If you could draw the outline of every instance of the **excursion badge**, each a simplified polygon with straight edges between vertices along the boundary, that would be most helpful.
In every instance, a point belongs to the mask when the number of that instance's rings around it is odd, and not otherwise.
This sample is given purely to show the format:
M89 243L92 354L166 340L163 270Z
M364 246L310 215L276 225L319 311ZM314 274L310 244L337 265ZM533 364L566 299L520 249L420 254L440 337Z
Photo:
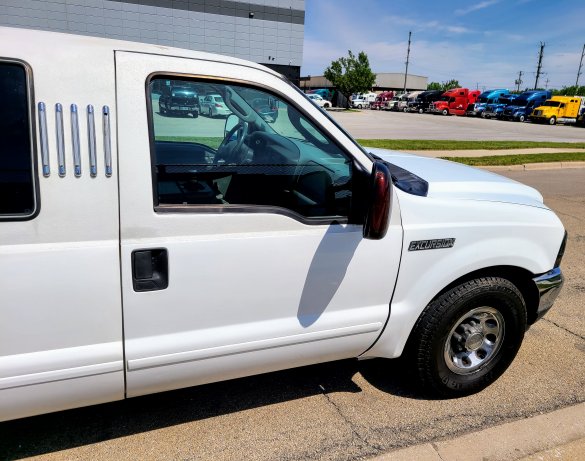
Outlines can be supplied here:
M447 238L443 239L423 240L417 241L413 241L409 243L408 251L414 251L427 250L448 248L452 248L455 242L455 238Z

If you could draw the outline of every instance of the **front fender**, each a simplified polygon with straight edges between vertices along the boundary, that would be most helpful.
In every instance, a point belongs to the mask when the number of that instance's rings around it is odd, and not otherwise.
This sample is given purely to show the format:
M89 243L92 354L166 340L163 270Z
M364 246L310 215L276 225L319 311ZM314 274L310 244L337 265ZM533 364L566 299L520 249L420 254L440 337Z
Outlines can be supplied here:
M376 343L363 356L392 358L400 356L416 321L426 306L446 287L463 276L482 269L498 266L509 266L521 268L533 274L541 274L552 268L564 234L564 228L554 213L546 208L495 202L467 200L439 200L400 194L404 233L402 259L397 283L391 304L389 321ZM416 251L408 251L412 241L455 238L454 247Z

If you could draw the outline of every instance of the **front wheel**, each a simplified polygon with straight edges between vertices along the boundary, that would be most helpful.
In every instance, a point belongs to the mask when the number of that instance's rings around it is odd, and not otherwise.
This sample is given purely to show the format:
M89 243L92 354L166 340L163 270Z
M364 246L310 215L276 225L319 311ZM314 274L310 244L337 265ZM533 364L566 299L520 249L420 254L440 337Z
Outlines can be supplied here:
M443 109L442 111L442 115L445 116L447 116L449 113L448 109Z
M556 123L556 117L552 116L549 120L549 124L551 125L555 125Z
M425 111L421 108L419 109L418 110L419 114L423 114L424 112Z
M487 277L471 280L453 288L437 298L428 305L415 325L407 346L406 356L425 391L444 397L458 397L478 392L494 382L508 367L516 355L522 342L526 326L526 309L523 297L515 285L506 279L495 277Z
M358 104L357 107L358 109L362 109L362 105L360 104Z
M520 115L518 119L520 122L524 122L525 121L525 117L524 115Z

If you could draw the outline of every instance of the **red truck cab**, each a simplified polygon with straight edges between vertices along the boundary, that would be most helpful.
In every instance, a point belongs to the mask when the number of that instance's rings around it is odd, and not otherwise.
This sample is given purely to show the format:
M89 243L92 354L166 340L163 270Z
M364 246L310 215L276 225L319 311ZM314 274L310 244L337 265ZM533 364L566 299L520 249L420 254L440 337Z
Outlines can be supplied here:
M394 97L394 92L392 91L381 92L376 98L375 101L370 103L370 109L376 110L380 110L385 108L386 104Z
M441 99L430 105L431 112L436 113L440 113L444 115L465 115L469 106L475 103L481 91L477 90L470 90L466 88L457 88L446 91L442 96Z

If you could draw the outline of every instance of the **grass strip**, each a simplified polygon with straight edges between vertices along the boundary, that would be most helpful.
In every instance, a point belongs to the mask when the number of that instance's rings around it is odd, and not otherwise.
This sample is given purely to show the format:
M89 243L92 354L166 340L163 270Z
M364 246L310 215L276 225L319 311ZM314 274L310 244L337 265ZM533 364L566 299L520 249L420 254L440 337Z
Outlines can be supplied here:
M472 166L499 166L520 165L530 163L563 162L580 161L585 161L585 152L574 152L572 153L556 153L534 154L524 154L512 155L494 156L472 157L440 157L440 158Z
M527 141L466 141L444 140L416 140L372 139L359 139L358 141L362 146L398 150L478 150L482 149L489 150L517 149L526 148L554 148L585 149L585 142L570 143L566 142L549 142Z

